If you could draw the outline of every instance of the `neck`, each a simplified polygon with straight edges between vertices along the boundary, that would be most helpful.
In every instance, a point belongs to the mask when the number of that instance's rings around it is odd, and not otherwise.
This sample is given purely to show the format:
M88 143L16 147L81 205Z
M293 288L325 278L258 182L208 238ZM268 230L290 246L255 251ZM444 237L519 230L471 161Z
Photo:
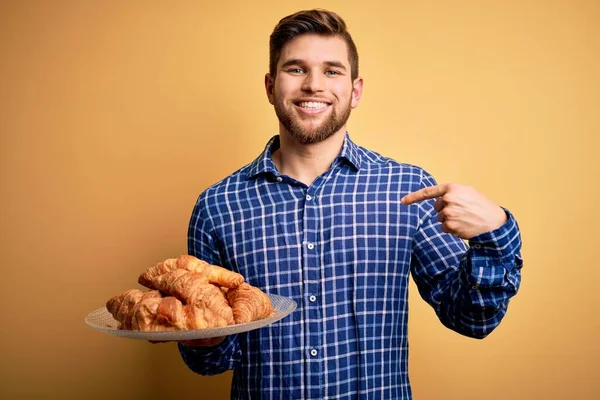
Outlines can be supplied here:
M294 141L290 134L282 129L280 132L280 148L273 155L273 161L280 173L287 175L309 186L320 175L329 169L333 161L339 154L342 148L346 131L344 127L329 138L321 142L312 144L302 144Z

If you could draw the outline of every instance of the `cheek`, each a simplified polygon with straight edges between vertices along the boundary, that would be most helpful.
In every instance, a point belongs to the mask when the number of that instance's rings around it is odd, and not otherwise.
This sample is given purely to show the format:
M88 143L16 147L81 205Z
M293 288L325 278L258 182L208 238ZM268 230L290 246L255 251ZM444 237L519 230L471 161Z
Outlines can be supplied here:
M349 101L352 96L353 87L352 86L345 83L340 82L339 84L335 84L331 89L335 96L341 101L345 102Z
M293 82L288 81L290 80L280 79L282 80L278 81L275 87L275 91L279 97L286 97L290 95L290 94L294 92Z

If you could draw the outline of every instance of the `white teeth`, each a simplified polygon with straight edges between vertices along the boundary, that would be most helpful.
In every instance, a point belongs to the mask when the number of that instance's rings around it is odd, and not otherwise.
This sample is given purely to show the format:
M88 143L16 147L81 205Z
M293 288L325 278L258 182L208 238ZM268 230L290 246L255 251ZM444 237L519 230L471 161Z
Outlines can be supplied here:
M325 107L329 104L326 103L318 102L300 102L299 106L305 108L320 109Z

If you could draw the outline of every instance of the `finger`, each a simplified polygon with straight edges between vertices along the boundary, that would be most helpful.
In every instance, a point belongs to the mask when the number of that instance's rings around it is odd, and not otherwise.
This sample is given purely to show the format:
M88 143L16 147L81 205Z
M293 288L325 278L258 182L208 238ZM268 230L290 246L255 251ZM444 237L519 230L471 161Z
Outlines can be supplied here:
M409 205L421 201L443 196L447 190L447 186L448 185L444 184L439 185L427 187L411 193L405 196L401 199L401 203L405 205Z
M446 202L444 201L442 197L438 197L434 204L434 208L436 212L440 213L444 208L446 206Z
M440 227L441 231L445 233L451 233L451 232L447 226L446 224L442 224Z
M447 217L445 213L443 212L441 212L437 214L437 219L440 223L444 223L446 221Z

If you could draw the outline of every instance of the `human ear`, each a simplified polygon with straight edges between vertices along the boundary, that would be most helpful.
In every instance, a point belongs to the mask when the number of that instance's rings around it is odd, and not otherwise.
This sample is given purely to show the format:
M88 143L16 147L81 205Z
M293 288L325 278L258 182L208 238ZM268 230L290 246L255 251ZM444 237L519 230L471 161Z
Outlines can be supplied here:
M359 77L354 80L353 85L352 95L351 108L355 109L358 105L362 94L363 88L363 81L362 77Z
M274 104L274 98L273 94L274 86L274 80L268 72L265 76L265 88L268 99L270 104Z

